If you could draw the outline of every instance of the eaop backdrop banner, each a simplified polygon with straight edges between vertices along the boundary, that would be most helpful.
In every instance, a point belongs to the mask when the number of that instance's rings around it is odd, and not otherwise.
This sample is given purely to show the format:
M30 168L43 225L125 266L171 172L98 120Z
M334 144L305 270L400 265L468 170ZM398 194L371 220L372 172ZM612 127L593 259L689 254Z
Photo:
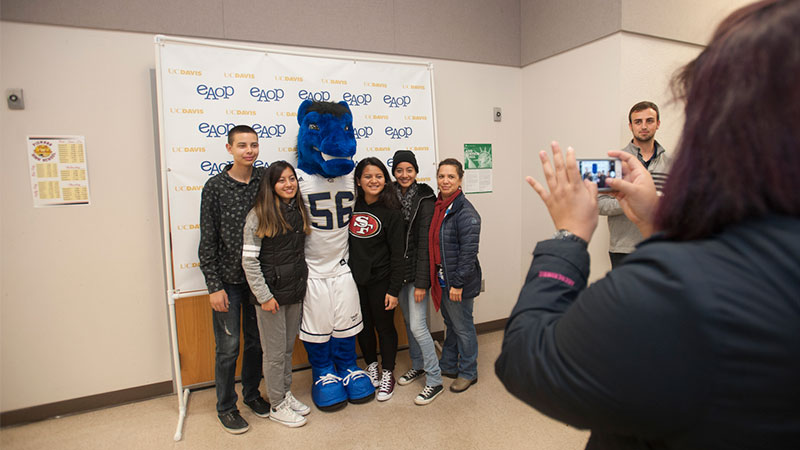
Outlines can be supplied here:
M202 293L207 290L198 259L200 201L203 184L233 161L225 149L228 129L241 124L252 126L259 136L260 152L256 166L267 166L277 160L286 160L296 166L297 109L303 100L347 102L353 114L353 122L358 145L355 160L371 156L379 157L391 169L391 157L398 148L414 150L420 169L418 180L434 186L436 156L431 63L422 63L351 59L274 52L265 48L231 46L158 36L156 41L162 161L167 169L166 186L169 209L169 229L175 294Z

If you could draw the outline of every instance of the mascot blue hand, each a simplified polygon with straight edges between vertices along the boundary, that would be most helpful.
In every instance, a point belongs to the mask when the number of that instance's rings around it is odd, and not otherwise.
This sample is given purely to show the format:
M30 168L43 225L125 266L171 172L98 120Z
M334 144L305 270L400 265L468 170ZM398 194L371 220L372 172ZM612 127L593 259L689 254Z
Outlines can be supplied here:
M317 174L330 178L335 178L350 173L354 168L353 156L356 152L356 140L352 124L353 118L349 107L346 102L316 102L309 100L305 100L298 109L298 122L300 126L297 142L298 154L298 168L309 174Z

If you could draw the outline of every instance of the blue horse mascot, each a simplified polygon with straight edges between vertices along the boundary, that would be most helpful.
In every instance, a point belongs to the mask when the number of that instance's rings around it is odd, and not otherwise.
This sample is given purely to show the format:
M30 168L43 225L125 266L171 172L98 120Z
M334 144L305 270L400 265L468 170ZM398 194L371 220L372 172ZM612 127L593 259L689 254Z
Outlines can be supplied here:
M366 403L374 398L375 390L368 376L356 363L355 338L363 326L357 288L349 268L348 227L355 199L354 166L353 158L356 152L356 140L352 123L352 114L346 102L317 102L306 100L299 106L297 118L300 126L297 139L298 181L311 220L312 232L306 239L305 252L309 272L307 293L304 302L300 338L303 342L312 368L313 381L312 396L314 404L322 411L333 411L343 408L348 403Z

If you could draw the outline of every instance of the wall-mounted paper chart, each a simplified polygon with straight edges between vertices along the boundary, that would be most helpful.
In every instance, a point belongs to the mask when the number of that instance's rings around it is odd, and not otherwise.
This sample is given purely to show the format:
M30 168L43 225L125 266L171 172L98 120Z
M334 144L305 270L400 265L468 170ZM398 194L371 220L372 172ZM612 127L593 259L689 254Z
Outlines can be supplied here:
M86 160L85 141L84 136L28 136L26 150L28 156L34 207L60 205L90 204L88 173Z

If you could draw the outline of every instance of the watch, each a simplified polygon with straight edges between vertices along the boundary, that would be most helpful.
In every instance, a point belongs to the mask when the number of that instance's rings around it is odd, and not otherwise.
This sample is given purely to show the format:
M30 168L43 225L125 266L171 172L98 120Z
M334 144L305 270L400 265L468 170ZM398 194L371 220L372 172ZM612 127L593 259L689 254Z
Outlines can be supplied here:
M553 239L557 239L582 243L584 247L588 247L588 242L582 238L569 231L565 229L560 229L553 235Z

